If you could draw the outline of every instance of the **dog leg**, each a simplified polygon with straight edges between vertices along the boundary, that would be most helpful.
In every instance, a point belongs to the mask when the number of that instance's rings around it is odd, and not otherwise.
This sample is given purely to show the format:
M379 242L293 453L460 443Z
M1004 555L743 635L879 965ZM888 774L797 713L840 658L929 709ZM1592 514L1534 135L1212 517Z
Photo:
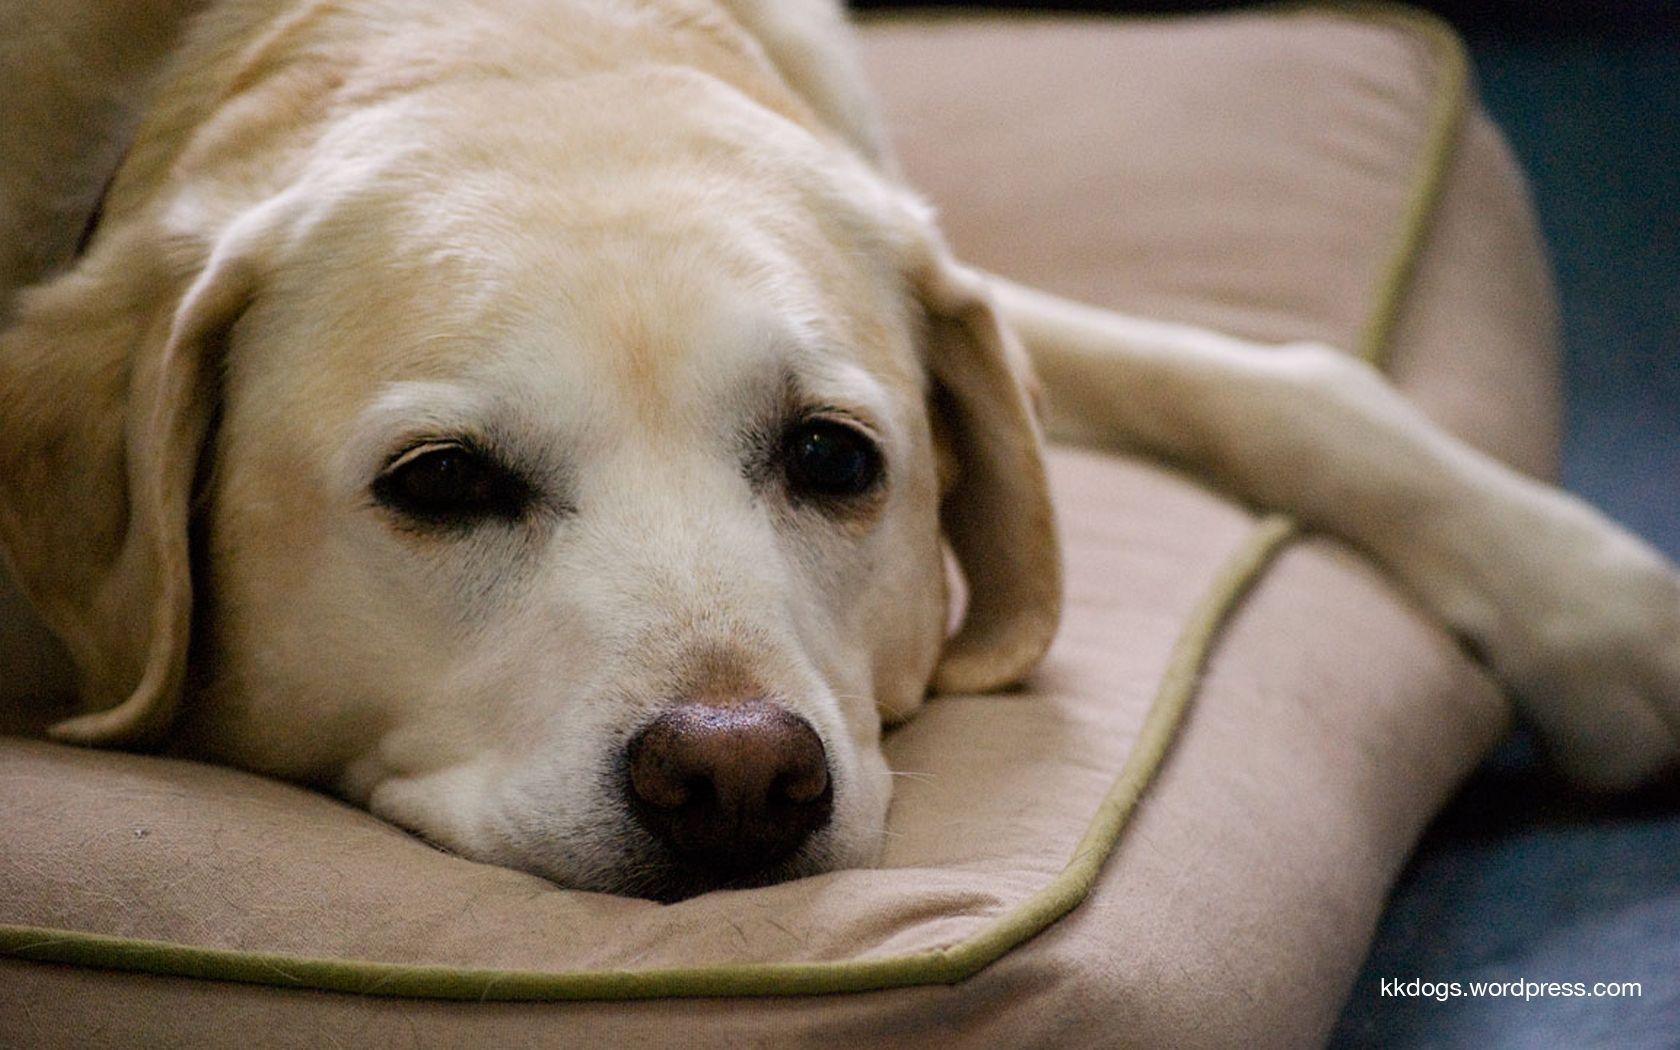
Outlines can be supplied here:
M1126 448L1176 461L1216 480L1241 498L1288 513L1362 548L1437 615L1484 653L1570 774L1585 785L1606 789L1629 787L1673 766L1680 755L1680 576L1661 555L1583 502L1505 467L1432 424L1369 365L1325 347L1307 344L1263 347L1197 329L1124 317L992 279L998 306L1026 346L1049 395L1052 431L1082 444Z

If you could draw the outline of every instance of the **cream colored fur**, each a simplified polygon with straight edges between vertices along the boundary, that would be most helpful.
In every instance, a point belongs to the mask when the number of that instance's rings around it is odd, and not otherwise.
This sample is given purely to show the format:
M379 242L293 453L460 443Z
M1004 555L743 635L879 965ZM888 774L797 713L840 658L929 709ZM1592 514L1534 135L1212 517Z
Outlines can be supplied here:
M1454 627L1475 638L1527 703L1573 772L1616 787L1672 763L1680 702L1680 585L1653 552L1573 500L1503 469L1426 424L1369 371L1321 347L1263 355L1216 335L1098 313L991 280L949 259L927 211L894 177L839 11L826 0L229 0L187 23L182 5L133 6L128 30L174 56L154 66L143 49L115 65L66 62L91 35L126 29L101 5L65 4L30 24L49 46L7 51L0 106L28 95L38 113L56 87L79 114L86 142L65 143L61 123L14 124L5 133L16 154L63 164L63 184L90 207L100 168L75 159L123 156L87 254L69 260L75 207L42 207L43 162L0 174L0 222L39 248L6 259L8 327L0 334L0 552L70 665L43 663L39 635L15 631L0 687L36 695L73 679L84 713L56 724L54 735L82 743L168 742L178 750L330 788L463 854L532 870L574 886L633 889L646 848L613 793L613 760L635 728L678 696L713 691L768 694L808 720L823 738L835 776L835 822L782 875L869 862L881 833L890 780L877 747L882 718L907 717L930 689L996 689L1025 675L1049 644L1060 607L1060 572L1024 356L1013 331L1025 336L1065 430L1197 463L1247 499L1291 510L1367 549ZM369 498L369 484L395 452L426 438L471 435L493 443L540 481L554 512L496 530L440 537L401 528ZM842 411L879 436L889 482L871 506L843 521L789 506L743 470L741 437L779 412ZM942 538L968 575L967 613L948 639Z

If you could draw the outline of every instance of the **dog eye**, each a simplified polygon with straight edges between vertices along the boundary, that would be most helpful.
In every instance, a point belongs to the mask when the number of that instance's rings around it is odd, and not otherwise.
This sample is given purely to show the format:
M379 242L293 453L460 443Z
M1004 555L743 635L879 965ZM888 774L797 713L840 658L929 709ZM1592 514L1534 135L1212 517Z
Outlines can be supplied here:
M883 471L882 457L877 444L857 427L830 420L808 420L791 427L784 438L785 471L790 490L797 496L830 499L845 499L863 495L879 484Z
M420 445L397 456L373 484L373 495L378 502L403 515L429 525L469 525L482 519L516 520L531 502L531 492L524 481L488 456L456 441Z

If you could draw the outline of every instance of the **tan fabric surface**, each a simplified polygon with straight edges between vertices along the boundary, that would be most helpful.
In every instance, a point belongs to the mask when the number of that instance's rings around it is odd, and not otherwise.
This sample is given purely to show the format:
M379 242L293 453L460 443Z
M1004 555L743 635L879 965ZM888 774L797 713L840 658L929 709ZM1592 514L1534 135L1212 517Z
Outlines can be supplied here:
M0 1043L77 1046L238 1042L243 1045L861 1045L1306 1045L1323 1039L1358 964L1388 884L1425 820L1506 723L1498 693L1453 644L1353 555L1316 540L1284 554L1223 636L1181 738L1087 901L1068 917L962 985L811 998L590 1003L460 1003L374 998L0 961ZM1085 452L1058 452L1053 468L1070 558L1068 623L1029 694L938 700L888 743L899 783L886 866L667 906L562 891L529 876L451 858L332 800L229 771L17 741L0 743L0 920L203 944L393 961L560 970L872 956L946 945L982 927L1058 872L1126 755L1186 613L1251 527L1247 513L1159 469ZM1352 346L1365 322L1418 166L1439 65L1417 31L1331 16L1243 16L1174 22L972 22L874 27L868 52L913 179L941 203L959 250L974 262L1093 301L1269 338L1314 337ZM1550 462L1555 410L1546 288L1520 191L1496 137L1478 119L1465 133L1393 347L1399 376L1439 416L1525 466Z

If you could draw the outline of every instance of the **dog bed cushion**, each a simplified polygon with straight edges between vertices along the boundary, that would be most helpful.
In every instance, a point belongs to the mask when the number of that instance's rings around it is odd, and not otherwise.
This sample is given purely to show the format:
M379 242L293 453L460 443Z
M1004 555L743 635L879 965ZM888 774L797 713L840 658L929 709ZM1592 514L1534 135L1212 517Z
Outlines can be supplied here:
M886 743L898 781L883 865L668 905L567 891L530 876L446 855L354 808L288 785L186 762L0 739L0 1042L9 1045L695 1045L1306 1045L1323 1040L1358 967L1387 888L1424 823L1508 723L1499 691L1443 631L1355 553L1234 504L1182 475L1094 449L1052 454L1070 582L1067 624L1025 691L937 699ZM1495 133L1469 100L1462 53L1437 24L1393 9L1272 11L1174 20L1009 18L889 19L867 29L867 56L910 178L939 204L960 255L987 268L1093 302L1272 340L1313 338L1384 358L1399 383L1434 416L1481 446L1533 472L1551 467L1556 409L1549 291L1520 181Z

